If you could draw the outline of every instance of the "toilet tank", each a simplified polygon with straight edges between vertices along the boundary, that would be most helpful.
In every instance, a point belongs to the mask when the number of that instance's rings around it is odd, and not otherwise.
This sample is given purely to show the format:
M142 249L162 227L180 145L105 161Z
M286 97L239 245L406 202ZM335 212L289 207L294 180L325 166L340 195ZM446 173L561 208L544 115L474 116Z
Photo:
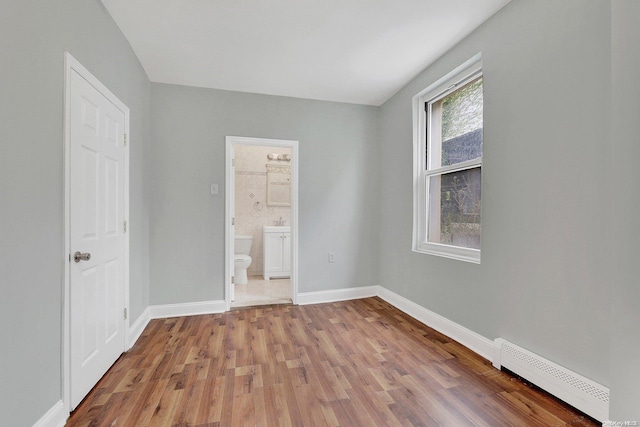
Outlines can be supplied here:
M234 248L234 254L244 254L249 255L251 249L253 238L252 236L235 235L234 238L235 243Z

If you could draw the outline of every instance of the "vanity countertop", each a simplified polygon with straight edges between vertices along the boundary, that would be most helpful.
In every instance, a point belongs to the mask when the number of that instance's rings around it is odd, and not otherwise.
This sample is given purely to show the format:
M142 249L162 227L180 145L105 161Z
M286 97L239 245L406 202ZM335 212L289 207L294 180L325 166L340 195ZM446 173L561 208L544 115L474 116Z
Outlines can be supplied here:
M290 226L264 226L263 229L264 232L290 232Z

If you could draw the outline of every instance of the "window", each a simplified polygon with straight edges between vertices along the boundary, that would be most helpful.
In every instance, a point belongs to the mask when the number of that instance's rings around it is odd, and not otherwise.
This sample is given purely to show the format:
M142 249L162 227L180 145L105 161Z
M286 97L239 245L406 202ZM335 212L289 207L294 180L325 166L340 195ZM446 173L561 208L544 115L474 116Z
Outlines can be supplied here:
M414 123L414 251L479 263L480 259L481 225L481 194L483 127L483 80L480 56L479 54L414 97L413 101Z

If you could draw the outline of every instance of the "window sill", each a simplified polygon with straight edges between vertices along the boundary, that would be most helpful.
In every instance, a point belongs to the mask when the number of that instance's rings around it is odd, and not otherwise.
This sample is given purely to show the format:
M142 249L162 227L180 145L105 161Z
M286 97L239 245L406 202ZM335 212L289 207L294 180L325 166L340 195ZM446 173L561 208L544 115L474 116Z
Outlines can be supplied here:
M413 249L414 252L443 257L477 264L481 263L481 250L448 245L431 243L418 243Z

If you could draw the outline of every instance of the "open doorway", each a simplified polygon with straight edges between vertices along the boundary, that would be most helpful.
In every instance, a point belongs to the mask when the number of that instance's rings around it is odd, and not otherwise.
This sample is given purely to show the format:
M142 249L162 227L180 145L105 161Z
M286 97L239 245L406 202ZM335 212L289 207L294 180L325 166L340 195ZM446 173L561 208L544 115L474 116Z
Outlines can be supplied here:
M298 150L297 141L239 137L229 136L227 140L226 225L226 294L227 308L271 304L295 303L297 294L297 192Z

